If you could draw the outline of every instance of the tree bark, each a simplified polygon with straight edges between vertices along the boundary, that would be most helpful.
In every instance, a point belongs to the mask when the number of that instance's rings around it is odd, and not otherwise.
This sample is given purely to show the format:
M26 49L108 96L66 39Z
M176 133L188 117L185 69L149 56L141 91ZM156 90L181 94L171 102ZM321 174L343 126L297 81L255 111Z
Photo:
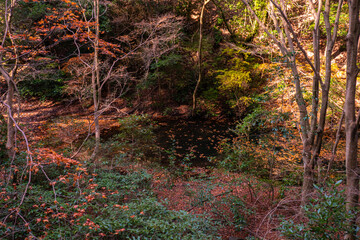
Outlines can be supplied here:
M14 78L17 72L18 66L18 50L14 41L11 35L11 26L12 10L15 6L16 2L15 0L10 0L10 5L8 0L5 3L5 18L4 16L5 23L5 27L4 31L3 40L1 46L3 48L7 36L9 38L11 43L14 48L14 52L16 57L15 59L15 63L13 67L10 71L5 69L4 61L0 63L0 71L6 81L8 89L6 96L6 101L8 106L7 111L8 116L7 123L7 140L6 144L7 152L9 159L13 159L15 156L15 137L16 131L15 126L13 120L13 103L14 95L16 88L15 81L14 83ZM0 60L1 58L4 56L0 56Z
M360 28L359 17L360 1L356 0L352 0L348 1L349 7L349 28L347 38L347 69L346 74L347 78L346 83L345 108L344 106L345 118L346 150L346 174L347 178L346 187L346 208L348 212L354 212L358 203L359 197L359 180L357 172L358 168L357 159L358 133L359 115L356 119L355 112L355 97L357 77L360 69L357 66L357 59ZM355 217L349 220L349 223L353 229L355 229L356 219ZM353 232L347 234L346 239L355 239L355 236Z
M94 115L95 137L95 147L93 153L91 157L94 161L95 160L98 154L100 146L101 134L100 136L101 132L99 121L99 108L101 97L100 87L99 64L98 60L99 38L99 0L94 0L93 4L94 9L95 23L95 29L94 50L94 54L92 74L92 85L94 108Z
M319 116L319 120L317 124L311 124L314 128L317 126L316 132L312 131L316 134L313 145L313 152L312 157L314 163L317 163L318 167L318 182L321 182L321 167L321 161L319 157L322 145L322 141L326 122L326 117L329 99L329 92L331 84L331 68L332 52L334 47L337 35L339 21L343 0L339 0L338 5L335 23L334 25L333 34L331 27L329 18L330 16L330 0L326 0L325 3L324 19L325 23L327 42L326 40L325 63L325 77L324 82L321 86L322 91L321 96L321 107ZM317 60L320 64L320 51L319 46L317 46L317 51L318 55L316 56ZM319 28L316 34L319 42ZM322 9L320 5L318 9ZM318 70L320 73L320 66Z
M7 121L7 140L6 145L7 153L10 160L14 157L15 139L15 127L12 118L13 110L12 112L13 106L13 102L15 87L12 79L9 73L5 70L3 66L0 66L0 71L7 83L8 91L7 90L6 100L8 107L9 105L7 112L8 116Z
M204 0L201 11L199 19L200 23L199 30L199 37L198 56L199 74L197 83L193 93L192 100L193 98L192 115L193 117L196 109L196 94L200 83L202 78L202 40L203 36L202 34L203 22L203 18L204 12L206 5L211 1L209 0Z
M11 80L9 85L8 83L8 90L6 100L7 98L7 105L8 103L10 109L8 109L7 129L7 139L6 146L9 159L13 159L14 155L15 137L15 127L12 118L14 117L12 116L13 110L13 105L14 91L14 87L12 82Z

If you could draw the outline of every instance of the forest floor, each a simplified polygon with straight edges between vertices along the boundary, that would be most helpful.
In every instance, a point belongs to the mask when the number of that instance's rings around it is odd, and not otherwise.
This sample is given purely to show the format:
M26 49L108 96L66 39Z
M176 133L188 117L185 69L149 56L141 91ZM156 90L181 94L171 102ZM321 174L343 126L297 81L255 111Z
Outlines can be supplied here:
M158 199L164 202L170 210L185 211L197 214L205 214L220 224L219 233L223 239L244 239L250 236L262 239L283 239L280 235L278 228L282 219L290 218L299 220L299 201L300 187L277 185L270 181L262 181L245 173L234 173L211 166L192 166L184 168L175 173L163 166L155 167L151 164L135 162L132 167L136 169L146 169L153 177L152 189L156 192ZM21 115L19 119L23 125L30 140L30 144L33 148L42 147L49 147L49 139L51 139L54 148L61 152L66 147L75 152L74 143L80 138L86 136L89 129L88 125L91 121L91 109L82 108L79 104L66 105L44 101L33 100L24 102L21 107ZM114 112L101 117L102 132L119 127L118 114ZM79 161L90 155L78 154ZM74 123L81 123L77 128ZM54 131L54 123L58 127ZM58 140L54 145L54 139Z

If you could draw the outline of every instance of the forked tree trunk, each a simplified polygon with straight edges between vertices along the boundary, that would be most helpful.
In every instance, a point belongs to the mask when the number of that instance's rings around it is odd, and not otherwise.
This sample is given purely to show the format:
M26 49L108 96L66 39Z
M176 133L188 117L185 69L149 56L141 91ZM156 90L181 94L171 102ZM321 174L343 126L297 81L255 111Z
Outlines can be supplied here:
M321 86L322 91L321 96L321 107L315 136L314 141L312 148L313 156L312 156L314 164L318 164L318 182L321 182L322 175L321 171L322 165L321 161L319 157L322 146L322 142L323 138L326 121L326 117L329 99L329 94L331 83L332 66L331 68L332 53L336 40L337 36L339 21L341 10L343 4L343 0L339 0L338 3L337 13L335 18L335 22L334 27L332 32L330 21L330 0L326 0L325 3L324 19L327 39L326 41L325 62L325 77L324 82ZM319 66L318 70L320 73L320 50L318 45L317 47L317 51L315 51L315 46L313 51L319 54L314 56L319 59L314 62L319 62ZM320 38L319 33L320 35L319 28L316 34L313 35L317 35L318 43ZM318 9L322 9L320 5ZM317 125L311 124L315 127Z
M278 11L282 20L280 24L278 17L279 15L275 13L273 7L271 15L275 23L275 27L279 34L279 39L275 37L259 19L251 8L246 0L242 0L263 29L279 48L289 64L293 74L296 93L295 94L296 100L299 110L299 117L300 129L303 147L302 158L304 166L304 170L302 192L301 201L302 205L306 204L313 189L314 177L314 168L321 150L322 140L325 124L331 75L331 54L336 37L342 1L340 0L332 35L331 28L328 20L329 18L330 0L326 1L325 11L324 15L327 34L326 68L325 83L323 83L320 74L320 33L319 28L322 5L322 1L318 1L317 9L314 5L316 3L311 0L308 1L310 5L315 21L315 25L313 33L314 59L313 64L308 57L306 52L301 45L286 14L286 5L284 0L270 0ZM309 115L306 104L303 96L303 92L301 88L301 83L296 62L294 43L299 48L305 58L306 62L310 65L314 73L312 89L313 97L311 105L311 112ZM320 85L322 92L322 100L321 109L319 115L319 101Z

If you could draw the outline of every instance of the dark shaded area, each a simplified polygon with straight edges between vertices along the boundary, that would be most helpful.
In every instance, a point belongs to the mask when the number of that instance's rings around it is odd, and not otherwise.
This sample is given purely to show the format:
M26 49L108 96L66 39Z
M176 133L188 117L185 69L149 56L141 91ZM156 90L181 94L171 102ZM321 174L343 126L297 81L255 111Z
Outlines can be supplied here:
M209 158L217 156L220 143L226 139L231 139L236 135L229 130L234 127L234 122L227 120L197 119L195 120L181 119L161 119L156 121L159 123L154 135L157 135L156 144L162 148L166 153L162 160L166 164L169 160L169 156L171 155L176 157L177 162L181 163L184 161L190 162L194 166L208 166L213 164L209 160ZM185 157L189 160L184 160Z

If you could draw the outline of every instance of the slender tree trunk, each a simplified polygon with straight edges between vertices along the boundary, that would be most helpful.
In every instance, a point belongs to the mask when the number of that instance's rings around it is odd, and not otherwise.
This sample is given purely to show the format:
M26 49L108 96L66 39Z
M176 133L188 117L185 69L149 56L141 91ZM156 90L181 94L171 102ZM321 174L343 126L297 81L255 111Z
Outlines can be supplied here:
M15 127L13 122L11 118L13 113L12 108L13 110L13 102L15 87L12 79L8 72L1 66L0 67L0 71L7 83L8 89L6 97L6 101L8 106L9 106L7 112L8 116L7 123L7 140L6 144L7 152L9 159L12 159L14 157L15 139Z
M359 179L357 171L357 156L358 128L351 114L347 114L351 116L346 115L345 119L346 147L346 180L347 178L346 185L346 210L349 212L355 212L358 204L359 196ZM349 219L349 224L354 231L356 227L356 216L352 217L354 218ZM346 239L357 239L352 231L346 236ZM355 109L351 106L346 106L345 111L349 112Z
M301 205L303 206L308 203L309 197L313 190L314 178L315 157L314 152L314 141L316 134L316 128L318 123L319 101L319 92L321 79L320 74L320 31L319 24L320 26L320 10L322 6L322 1L318 1L318 12L313 5L313 13L315 21L315 26L313 31L314 61L314 71L312 87L312 91L311 118L308 137L303 145L303 155L304 167L302 191L301 200Z
M355 111L355 97L357 77L360 69L357 66L357 60L359 37L360 30L359 17L360 1L356 0L348 1L349 5L349 29L347 37L347 75L346 88L345 105L344 109L345 113L345 122L346 144L346 174L347 178L346 187L346 207L347 211L355 211L359 198L359 183L357 157L358 135L359 115L356 120ZM356 225L356 217L348 221L354 230ZM346 239L355 239L355 235L353 233L349 233Z
M332 53L336 40L338 28L339 21L343 0L339 0L335 23L334 25L333 32L332 31L330 21L330 0L326 0L325 3L324 19L327 39L326 43L325 60L325 77L324 82L321 87L322 88L321 99L321 107L320 112L319 119L316 132L315 141L313 145L313 153L314 163L317 163L318 167L318 182L321 182L321 161L319 157L322 145L322 141L326 122L326 117L329 99L329 92L331 84L331 78L332 66L331 68ZM316 51L320 54L320 48ZM317 34L319 40L319 31ZM318 9L321 9L320 5ZM319 60L320 64L320 57ZM319 70L320 73L320 67Z
M100 137L101 131L99 121L99 108L101 97L100 86L99 65L98 60L99 38L99 0L94 0L94 6L95 24L95 28L94 51L94 56L92 74L92 88L93 94L94 110L94 114L95 136L95 147L93 153L91 157L92 159L96 159L97 156L99 151L100 145Z
M309 59L300 44L285 13L279 5L272 0L271 2L281 14L282 18L281 28L273 7L271 8L272 12L271 16L274 21L277 30L280 36L280 41L274 35L270 33L266 26L262 23L246 0L242 0L247 7L258 22L260 26L276 44L287 61L292 72L295 86L295 97L299 111L299 115L300 129L303 147L302 156L304 167L304 171L301 202L304 204L306 203L309 195L313 189L313 175L312 148L313 138L314 134L311 133L310 117L308 113L306 103L303 96L300 77L297 66L296 61L295 49L293 39L301 50L307 61L312 68L316 77L313 79L319 80L320 77L315 67ZM282 6L286 6L284 1L280 1ZM316 105L312 109L317 111ZM315 83L313 87L319 86ZM315 95L318 95L317 91Z
M306 104L302 92L298 73L295 61L295 59L292 67L292 71L294 75L296 92L295 95L298 107L299 107L299 119L301 130L303 150L302 153L302 159L304 168L303 172L303 180L301 200L301 204L303 205L307 203L310 195L313 190L314 168L314 163L312 160L312 145L310 140L309 128L310 130L308 111L307 113Z
M6 146L9 159L12 159L14 156L15 136L15 127L12 119L13 115L13 106L14 90L15 90L12 82L11 80L9 84L8 82L8 90L6 100L7 98L7 103L10 109L8 109L7 129L7 139Z
M4 43L7 36L10 40L11 44L14 46L14 50L16 58L15 63L11 71L5 69L4 65L0 62L0 71L3 76L6 80L8 89L6 97L6 101L10 109L7 110L8 117L7 122L7 140L6 144L7 152L9 159L13 159L15 155L15 136L16 132L14 124L12 120L13 114L13 105L14 93L16 89L14 78L16 74L18 67L18 51L15 43L10 33L11 31L11 26L12 10L17 2L15 0L7 1L5 3L5 14L4 18L5 22L5 27L1 47L3 47ZM0 59L4 57L0 54Z
M206 5L211 1L209 0L204 0L204 3L203 3L199 19L200 23L199 30L199 37L198 56L199 74L195 89L194 90L192 98L193 98L192 115L193 116L195 112L196 106L196 95L199 85L201 81L202 75L202 40L203 36L202 32L203 24L203 18L204 12Z

